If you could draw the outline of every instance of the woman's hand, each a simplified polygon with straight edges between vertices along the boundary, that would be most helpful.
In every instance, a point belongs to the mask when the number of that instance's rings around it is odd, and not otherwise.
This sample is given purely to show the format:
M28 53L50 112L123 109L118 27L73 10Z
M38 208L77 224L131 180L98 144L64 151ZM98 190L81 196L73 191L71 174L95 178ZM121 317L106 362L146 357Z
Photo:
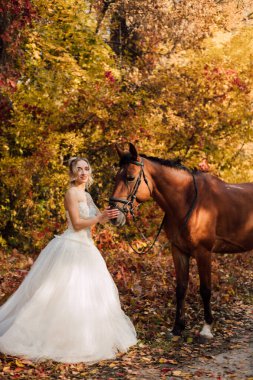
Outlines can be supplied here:
M119 213L119 210L117 209L112 209L109 207L107 207L98 217L99 223L103 224L104 223L108 222L110 219L114 219L118 217Z

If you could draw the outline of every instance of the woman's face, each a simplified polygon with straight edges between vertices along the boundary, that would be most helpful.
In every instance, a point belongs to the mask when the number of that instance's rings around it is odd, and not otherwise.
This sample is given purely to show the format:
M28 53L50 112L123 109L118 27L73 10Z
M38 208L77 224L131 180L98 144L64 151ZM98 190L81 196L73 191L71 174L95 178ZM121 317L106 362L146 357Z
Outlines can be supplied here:
M83 160L81 160L77 162L76 169L77 174L76 175L76 181L75 179L76 184L81 184L85 183L86 184L89 178L90 174L90 168L87 162Z

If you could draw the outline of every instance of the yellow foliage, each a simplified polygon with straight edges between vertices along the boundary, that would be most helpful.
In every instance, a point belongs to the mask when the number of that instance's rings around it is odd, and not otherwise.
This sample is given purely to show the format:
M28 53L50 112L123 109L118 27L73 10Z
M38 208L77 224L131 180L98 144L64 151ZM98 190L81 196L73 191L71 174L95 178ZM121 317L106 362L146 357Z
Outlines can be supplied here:
M224 44L213 37L205 40L200 49L182 50L182 46L190 46L196 30L196 14L191 13L186 26L192 31L187 41L187 33L181 33L174 24L162 31L154 30L158 41L152 54L146 54L151 63L145 66L146 58L131 64L124 63L104 40L109 37L110 18L104 18L100 33L96 33L97 15L88 1L78 0L33 0L39 17L37 22L25 31L23 54L20 58L20 78L15 92L11 91L7 94L12 108L10 118L1 122L1 155L0 224L2 232L1 244L8 243L28 250L32 244L40 249L51 236L64 228L63 194L68 186L67 162L70 156L83 155L88 157L94 169L96 184L93 189L93 195L100 205L107 199L113 176L113 163L118 161L112 145L116 142L133 141L141 152L166 158L180 156L184 158L186 164L196 167L203 158L207 158L213 171L227 179L236 180L253 180L249 152L244 148L252 138L252 91L253 65L252 27L243 27L229 37ZM142 23L139 29L140 35L147 29L147 38L143 43L143 50L151 46L153 30L148 29L157 15L152 16L153 2L148 2L144 17L140 18L141 2L127 2L127 9L139 11L132 18ZM217 9L206 10L194 0L192 7L206 17L199 31L198 42L204 36L205 28L210 29L213 24L212 15L217 16ZM178 25L182 25L184 15L189 6L186 2L180 2L179 6L173 7ZM170 55L174 36L182 41L181 50L178 44L174 56ZM159 15L171 21L171 16L166 13L168 9L159 3ZM170 33L170 42L163 38ZM154 59L155 54L164 58Z

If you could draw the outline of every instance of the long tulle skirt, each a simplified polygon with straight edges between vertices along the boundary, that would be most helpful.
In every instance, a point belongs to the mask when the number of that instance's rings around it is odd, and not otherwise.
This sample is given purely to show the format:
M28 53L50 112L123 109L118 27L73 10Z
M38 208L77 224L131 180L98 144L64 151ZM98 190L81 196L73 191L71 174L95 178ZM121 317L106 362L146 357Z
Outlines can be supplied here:
M101 255L91 240L84 242L79 242L63 236L55 237L40 254L26 277L18 289L0 309L0 352L8 354L22 356L35 360L53 359L60 362L71 363L82 362L93 363L101 360L114 358L118 351L123 352L136 343L136 334L133 325L121 308L117 289Z

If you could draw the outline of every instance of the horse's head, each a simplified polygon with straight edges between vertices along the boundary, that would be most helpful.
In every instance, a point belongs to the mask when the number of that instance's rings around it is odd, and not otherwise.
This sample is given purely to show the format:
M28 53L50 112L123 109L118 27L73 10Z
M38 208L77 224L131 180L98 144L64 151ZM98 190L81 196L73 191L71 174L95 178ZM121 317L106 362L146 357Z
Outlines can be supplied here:
M147 170L144 167L144 161L142 157L138 155L138 152L133 144L129 143L129 151L122 151L116 144L116 149L120 159L119 164L120 167L115 178L115 184L113 193L109 201L111 207L116 207L121 211L117 219L113 219L112 223L118 226L124 225L126 220L126 215L129 213L133 214L135 206L149 199L152 191L152 182Z

